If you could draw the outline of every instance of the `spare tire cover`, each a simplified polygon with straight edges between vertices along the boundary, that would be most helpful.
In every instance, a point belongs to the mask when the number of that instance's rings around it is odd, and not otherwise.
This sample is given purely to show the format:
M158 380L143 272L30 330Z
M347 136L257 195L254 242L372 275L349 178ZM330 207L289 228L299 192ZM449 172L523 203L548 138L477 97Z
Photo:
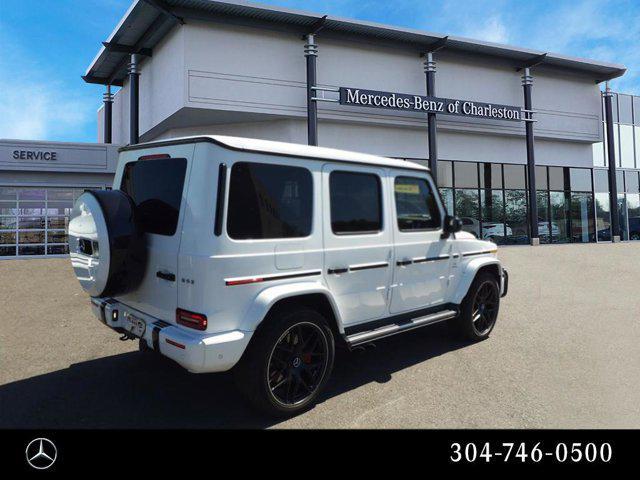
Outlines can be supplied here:
M69 239L70 257L75 274L84 290L93 297L110 296L127 293L139 285L143 277L146 264L146 252L143 235L136 221L135 214L135 204L127 194L119 190L105 191L85 191L74 204L69 225Z

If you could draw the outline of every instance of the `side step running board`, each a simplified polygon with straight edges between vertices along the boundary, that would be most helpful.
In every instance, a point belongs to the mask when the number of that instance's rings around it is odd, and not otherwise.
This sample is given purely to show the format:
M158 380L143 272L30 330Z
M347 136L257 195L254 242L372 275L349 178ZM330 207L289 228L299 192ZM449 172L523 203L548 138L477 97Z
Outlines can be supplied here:
M405 323L399 324L391 324L373 330L357 333L346 337L347 343L351 347L389 336L451 319L457 316L457 312L453 310L445 310L433 314L413 319Z

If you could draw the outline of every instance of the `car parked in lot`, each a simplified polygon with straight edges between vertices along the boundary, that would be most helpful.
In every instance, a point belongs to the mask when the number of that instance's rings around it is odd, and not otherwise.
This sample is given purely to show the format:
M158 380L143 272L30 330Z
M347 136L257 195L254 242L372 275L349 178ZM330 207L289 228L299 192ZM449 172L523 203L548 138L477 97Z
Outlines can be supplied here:
M71 262L82 287L90 296L95 316L126 339L139 339L140 347L169 357L191 372L217 372L233 369L239 387L254 404L269 412L286 416L313 405L331 373L336 345L353 348L387 336L444 321L469 340L484 340L495 326L501 297L507 293L508 277L497 258L495 245L460 231L461 221L447 214L427 168L411 162L324 148L231 137L210 136L185 138L131 146L122 148L112 191L86 191L75 204L69 227Z

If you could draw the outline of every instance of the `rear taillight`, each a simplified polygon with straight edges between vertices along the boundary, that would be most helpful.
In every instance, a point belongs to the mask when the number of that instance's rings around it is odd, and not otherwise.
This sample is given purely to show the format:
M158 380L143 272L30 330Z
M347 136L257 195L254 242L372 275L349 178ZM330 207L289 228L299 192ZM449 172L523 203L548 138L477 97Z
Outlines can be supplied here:
M207 327L207 319L206 315L201 314L188 311L181 309L176 309L176 322L181 325L198 330L204 331Z

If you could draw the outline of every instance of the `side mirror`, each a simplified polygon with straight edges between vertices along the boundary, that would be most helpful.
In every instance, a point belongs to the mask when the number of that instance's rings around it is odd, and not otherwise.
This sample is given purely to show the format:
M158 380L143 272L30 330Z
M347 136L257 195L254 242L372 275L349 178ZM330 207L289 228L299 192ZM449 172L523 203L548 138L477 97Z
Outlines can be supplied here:
M442 238L447 238L451 235L462 230L462 221L458 217L450 215L446 215L444 220L443 229L443 233Z

